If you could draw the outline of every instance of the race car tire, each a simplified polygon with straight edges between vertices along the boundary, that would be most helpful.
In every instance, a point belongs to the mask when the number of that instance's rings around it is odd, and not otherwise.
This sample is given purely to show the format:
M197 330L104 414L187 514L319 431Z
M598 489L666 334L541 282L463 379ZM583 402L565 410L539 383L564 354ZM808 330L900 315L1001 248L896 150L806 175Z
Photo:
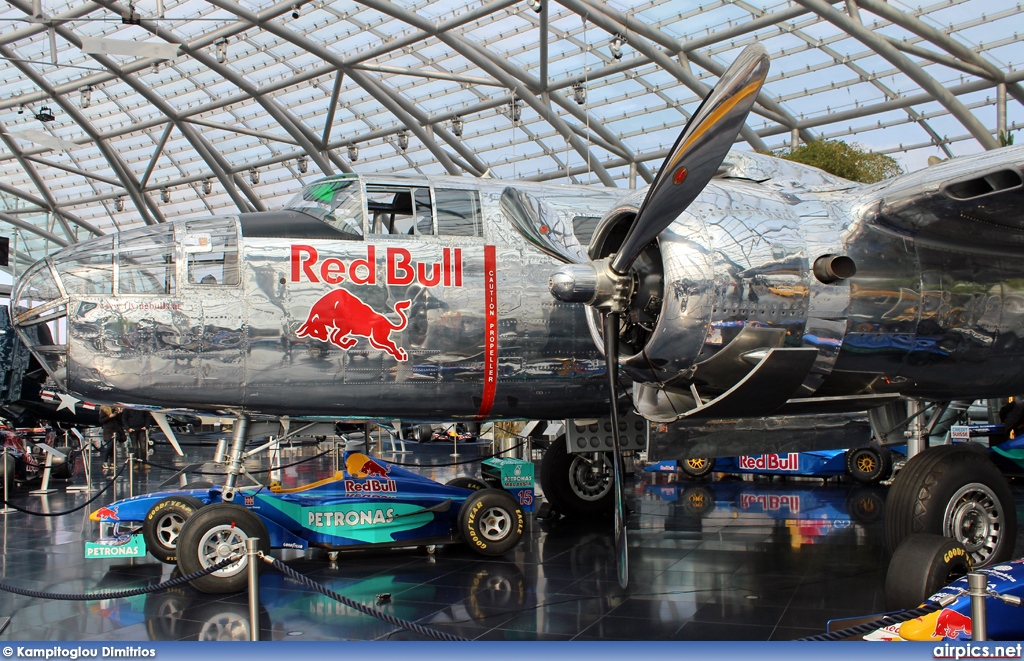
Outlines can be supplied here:
M709 475L714 469L716 461L714 458L691 458L678 461L678 466L681 471L688 476L694 478L699 478Z
M868 485L876 484L890 476L892 472L892 459L890 450L875 444L851 449L846 452L845 461L847 474L858 483Z
M502 555L513 549L521 540L524 528L524 513L516 500L507 492L496 489L484 489L473 493L467 498L459 512L459 530L465 542L478 553L489 556L497 556Z
M904 610L918 607L930 596L952 582L964 576L972 570L970 556L964 546L958 542L940 535L926 534L915 534L906 538L895 551L890 562L886 577L885 590L887 610Z
M51 463L51 478L58 480L69 480L74 477L76 470L76 461L79 451L66 446L54 447L57 452L64 454L65 458L60 458L54 457ZM42 467L39 474L42 475ZM40 459L45 460L45 456Z
M451 486L461 488L471 489L475 491L491 488L486 482L472 477L460 476L446 482L446 486Z
M178 541L177 562L179 570L186 575L212 566L228 557L240 557L237 561L217 571L189 582L198 591L210 594L234 593L245 589L248 581L244 542L246 538L255 537L259 539L259 550L267 554L270 550L269 533L259 517L244 507L228 503L216 503L203 508L188 519L182 527ZM259 562L257 570L262 571L265 563Z
M417 440L421 443L428 443L432 441L433 429L431 425L427 424L419 424L417 427Z
M614 487L610 452L580 454L569 454L564 438L553 441L542 458L539 477L544 496L558 512L568 517L581 517L612 514L614 504Z
M887 548L893 553L905 538L917 533L937 534L952 538L964 545L975 567L1011 559L1017 535L1016 511L1013 496L1007 481L985 454L966 444L930 448L910 459L891 487L885 510L885 536Z
M174 565L177 561L177 545L182 527L187 519L204 506L203 502L191 496L184 495L166 497L154 504L147 514L143 522L143 536L147 549L154 558L163 563Z

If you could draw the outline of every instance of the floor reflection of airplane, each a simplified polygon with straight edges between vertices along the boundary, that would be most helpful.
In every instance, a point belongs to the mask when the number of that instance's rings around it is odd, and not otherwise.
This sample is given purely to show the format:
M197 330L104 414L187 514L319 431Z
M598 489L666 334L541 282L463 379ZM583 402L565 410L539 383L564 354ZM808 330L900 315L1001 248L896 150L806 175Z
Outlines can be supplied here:
M233 411L238 417L224 497L232 499L250 414L329 416L359 419L453 420L591 418L612 415L614 429L619 367L631 381L634 407L656 426L651 443L678 458L693 449L677 437L691 419L756 418L773 414L860 410L904 397L1000 396L1024 390L1019 331L1023 309L1002 302L1017 290L1023 237L1008 228L1020 217L1024 149L1013 148L962 158L878 185L861 186L808 167L761 155L730 153L769 69L764 48L746 49L692 117L648 190L624 194L618 190L450 177L340 175L305 186L284 211L169 222L75 244L28 268L14 290L17 331L59 387L86 399L200 411ZM558 442L545 456L544 489L564 510L616 503L616 531L624 530L621 459L582 463ZM851 296L851 282L863 291L942 290L961 312L956 319L890 317L890 297ZM1002 484L971 500L999 534L974 540L986 557L1001 555L1015 536ZM945 339L943 352L913 355L914 343L864 342L853 329L865 323L874 335ZM987 468L956 458L964 471L946 497L965 484L988 483ZM605 353L606 372L548 369L552 360L588 364ZM752 435L747 452L778 451ZM450 366L421 368L442 354L453 357ZM895 501L907 511L921 504L909 495ZM944 513L947 504L934 499L922 507ZM581 231L601 217L592 238ZM911 531L893 528L892 542ZM616 547L624 560L625 534Z

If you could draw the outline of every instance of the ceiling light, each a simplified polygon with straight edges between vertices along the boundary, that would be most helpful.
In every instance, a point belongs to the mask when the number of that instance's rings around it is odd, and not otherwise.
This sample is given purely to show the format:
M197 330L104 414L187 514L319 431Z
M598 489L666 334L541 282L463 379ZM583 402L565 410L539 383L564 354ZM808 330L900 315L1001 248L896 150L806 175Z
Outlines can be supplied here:
M212 181L208 178L203 180L201 189L204 196L212 193Z
M299 173L303 174L307 173L308 169L308 162L306 156L299 156L296 162Z
M300 5L296 4L295 3L292 7L292 14L291 14L293 19L298 19L300 14L299 13Z
M622 47L626 44L625 38L621 35L615 35L609 45L611 53L614 59L619 60L623 57Z
M359 151L358 147L354 144L350 144L348 147L348 156L350 161L353 162L357 161L359 156Z
M24 114L25 110L25 108L24 104L19 104L19 108L17 112L18 112L19 115Z
M122 196L117 196L114 204L116 212L123 212L125 207L124 200Z
M522 108L522 102L515 98L509 105L509 116L514 123L519 122L521 118Z
M151 73L155 75L159 73L159 62L155 61L154 61L151 66Z
M41 106L35 117L38 121L43 122L52 122L55 118L52 112L48 106Z
M259 184L260 178L259 171L255 168L250 168L249 172L251 184L255 185Z
M409 145L409 137L407 131L403 129L398 134L398 145L401 151L405 151Z
M573 85L573 98L578 105L585 105L587 98L587 91L585 85L582 83L577 83Z
M452 133L457 137L461 137L463 134L464 122L460 116L456 116L451 120L451 125Z
M216 42L216 59L218 63L223 64L227 61L227 49L228 43L227 39L221 39Z
M539 13L543 10L543 5L541 0L527 0L527 4L534 12Z
M91 104L91 98L92 88L89 86L85 86L80 89L80 107L83 109L89 108Z
M170 194L168 188L164 187L160 189L160 193L162 202L166 203L170 203Z

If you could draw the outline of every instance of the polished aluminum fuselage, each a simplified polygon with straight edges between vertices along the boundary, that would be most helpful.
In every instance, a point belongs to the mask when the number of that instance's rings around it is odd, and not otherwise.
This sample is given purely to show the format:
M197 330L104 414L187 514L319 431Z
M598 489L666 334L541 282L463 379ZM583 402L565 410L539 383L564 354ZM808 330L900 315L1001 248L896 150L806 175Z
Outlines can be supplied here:
M607 396L593 315L581 305L557 303L547 291L548 276L558 264L531 244L502 214L499 204L504 182L421 177L423 186L454 182L480 190L483 237L373 236L355 241L293 237L239 237L240 279L235 287L190 285L185 270L184 221L175 222L177 285L174 295L79 294L43 284L46 274L60 274L67 251L89 251L88 242L57 253L25 274L15 298L66 302L66 337L45 342L30 330L54 306L45 303L17 316L19 330L63 387L89 400L203 410L249 410L263 413L363 418L556 418L598 416L607 411ZM913 232L883 222L887 208L977 170L1024 166L1024 150L997 151L873 186L861 186L806 167L763 156L734 153L696 201L658 238L664 273L661 307L643 350L622 358L626 374L637 382L686 394L692 383L705 400L725 392L752 368L749 362L713 359L737 343L768 334L779 347L815 347L818 357L795 397L830 397L891 392L928 398L1000 396L1024 392L1024 269L1013 250L959 251L954 241L917 241ZM404 361L368 332L351 334L349 347L304 332L325 295L340 288L354 294L395 329L386 338L409 355ZM572 218L638 208L643 192L625 196L614 190L521 183L516 185L554 204L562 227L542 228L540 234L572 227ZM408 263L443 269L453 277L435 285L388 283L394 249L407 250ZM348 265L368 258L372 246L377 277L374 283L312 281L328 258ZM815 258L827 254L847 254L857 263L856 277L825 285L810 273ZM955 226L963 220L940 215L927 222ZM1005 224L1022 228L1020 204ZM122 247L133 241L131 230L118 237ZM459 280L450 261L459 249ZM398 307L409 300L404 326Z

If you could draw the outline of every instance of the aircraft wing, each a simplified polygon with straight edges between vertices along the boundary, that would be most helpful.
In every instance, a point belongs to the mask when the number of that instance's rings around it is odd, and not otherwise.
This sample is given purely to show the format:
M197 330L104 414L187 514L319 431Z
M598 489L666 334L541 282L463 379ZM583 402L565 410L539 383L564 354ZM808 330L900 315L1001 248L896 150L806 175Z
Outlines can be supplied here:
M976 156L953 159L896 179L883 189L874 224L883 229L909 237L924 245L953 247L958 251L986 254L1006 254L1019 256L1024 246L1024 146L993 150Z

